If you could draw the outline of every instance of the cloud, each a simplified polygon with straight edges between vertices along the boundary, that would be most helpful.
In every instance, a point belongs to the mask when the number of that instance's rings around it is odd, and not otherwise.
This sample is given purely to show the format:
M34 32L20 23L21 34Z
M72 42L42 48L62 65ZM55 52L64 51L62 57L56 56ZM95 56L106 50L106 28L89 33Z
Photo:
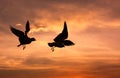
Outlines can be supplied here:
M20 77L25 78L41 78L39 77L46 78L53 78L58 76L56 75L60 75L59 74L58 70L56 73L56 70L50 69L46 69L42 70L0 70L0 75L2 78L6 78L10 77L15 78L22 78ZM62 74L64 74L63 72Z
M7 29L4 27L8 27L10 25L14 25L19 23L23 25L25 24L26 20L30 20L31 24L31 28L36 30L37 32L41 32L40 28L41 29L42 27L45 31L46 29L49 30L56 31L54 28L58 29L57 24L62 22L65 20L71 23L72 22L76 23L75 27L83 23L89 23L93 22L97 20L97 22L107 22L108 24L108 20L110 22L114 21L114 18L118 24L119 16L119 1L115 0L116 1L109 0L111 1L105 0L107 1L101 1L97 0L93 1L89 0L86 1L82 0L75 1L71 0L59 1L60 0L52 1L47 0L43 1L35 0L36 1L31 0L27 1L22 0L18 1L18 0L13 2L6 0L7 1L2 0L1 3L2 3L0 6L1 6L0 10L1 10L0 14L1 20L2 25L0 26L3 30ZM21 28L23 29L25 27ZM8 31L3 31L6 32ZM7 6L4 6L5 5ZM45 27L47 28L44 28Z
M74 66L72 61L72 63L66 63L65 64L64 60L62 64L58 64L61 65L63 64L63 66L66 64L68 65L64 67L64 69L63 68L56 68L52 69L54 68L50 69L52 68L44 69L23 69L17 70L19 69L13 70L0 70L0 76L3 78L8 78L10 76L13 78L22 78L20 77L25 78L35 78L33 77L40 78L38 77L47 78L58 78L71 77L69 78L76 77L90 78L94 77L95 78L109 78L120 77L119 72L120 74L119 70L120 72L120 65L117 63L118 64L106 63L102 61L95 61L87 63L88 64L86 68L86 65L83 65L82 68L80 63L79 62L77 66L76 63ZM65 69L68 68L67 70L64 70ZM66 67L69 66L71 67Z
M120 65L118 59L119 61L119 52L120 48L119 45L120 39L119 35L120 31L119 16L119 10L120 6L119 5L120 1L118 0L107 0L103 1L99 0L79 0L75 1L71 0L52 0L54 1L46 0L19 0L13 1L5 0L1 0L0 11L0 17L1 22L0 27L0 37L1 45L2 45L0 49L1 53L0 62L1 60L0 67L0 77L5 78L11 77L14 78L22 78L20 77L27 78L39 77L46 78L73 78L77 77L86 78L109 78L120 77L119 72ZM53 57L50 53L49 55L50 50L47 46L47 41L51 40L59 33L59 29L61 33L61 31L63 24L64 19L68 22L68 26L70 31L70 36L71 40L75 41L76 45L73 47L68 49L67 47L61 50L61 49L56 50ZM9 30L9 25L12 25L21 24L20 29L20 30L24 29L24 27L26 20L30 20L31 26L31 33L28 34L36 37L38 41L34 44L27 46L26 50L22 51L21 48L19 50L16 46L19 42L17 41L17 37L13 36L13 35ZM113 63L114 60L117 63ZM104 53L106 52L107 54ZM66 59L69 58L71 59Z
M96 62L98 61L94 62L91 64L89 65L93 65L89 67L91 67L89 71L92 71L88 74L94 74L96 77L95 78L99 77L97 78L101 77L100 78L104 77L105 78L109 78L120 77L119 72L120 74L119 70L120 72L120 64L119 63L115 64L108 63L102 62Z
M29 57L23 61L23 64L30 66L51 66L51 63L52 65L55 61L51 59L44 57Z
M80 15L81 15L86 12L87 13L89 14L90 10L92 13L92 11L94 12L95 10L100 11L104 12L102 13L107 13L103 16L109 18L109 14L112 18L117 18L117 17L119 13L118 9L119 7L119 3L118 5L119 1L117 0L114 1L110 0L108 3L108 0L104 1L95 0L95 1L88 0L86 1L82 0L76 1L71 0L61 1L57 0L55 1L51 1L47 0L43 1L35 0L36 1L30 0L29 1L27 0L25 1L23 0L11 2L12 1L6 0L7 1L2 0L1 3L2 3L1 5L1 9L0 7L1 11L0 16L2 21L1 22L8 24L14 24L18 22L22 21L22 22L29 19L31 20L40 19L41 21L43 20L47 20L47 22L51 20L52 22L52 20L57 21L55 20L59 21L64 19L65 21L65 18L71 18L71 16L73 17L72 15L74 14L74 18L75 16ZM7 6L4 6L5 5ZM101 9L103 10L100 10ZM102 18L102 15L101 16Z
M101 26L103 27L95 26L90 26L85 29L86 30L80 31L82 32L79 34L83 34L88 36L88 35L92 37L90 38L95 38L92 40L96 40L102 44L102 45L115 50L119 50L120 47L119 46L120 42L119 44L120 37L118 36L120 32L120 27L119 26L117 27L105 27Z

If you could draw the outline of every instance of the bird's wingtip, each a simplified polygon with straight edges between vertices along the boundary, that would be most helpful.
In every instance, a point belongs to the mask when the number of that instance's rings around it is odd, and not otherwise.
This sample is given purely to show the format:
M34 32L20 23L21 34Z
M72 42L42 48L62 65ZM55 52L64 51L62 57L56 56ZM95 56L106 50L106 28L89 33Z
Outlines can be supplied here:
M27 23L29 23L29 20L27 20Z
M66 21L63 22L66 23Z
M66 21L64 21L64 25L67 25Z
M27 20L26 25L27 26L29 26L30 22L29 24L29 20Z
M13 28L10 24L9 28L12 29Z

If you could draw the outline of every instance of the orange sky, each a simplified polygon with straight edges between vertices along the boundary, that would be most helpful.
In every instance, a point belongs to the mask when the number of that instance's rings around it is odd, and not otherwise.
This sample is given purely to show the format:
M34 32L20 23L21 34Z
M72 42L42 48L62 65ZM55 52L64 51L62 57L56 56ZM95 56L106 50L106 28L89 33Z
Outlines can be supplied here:
M119 47L120 41L120 9L120 1L118 0L75 0L21 0L1 0L0 7L0 78L6 78L10 77L15 78L119 78L120 68L120 45ZM19 49L17 46L19 43L16 36L12 34L10 30L9 31L9 26L12 25L16 28L21 29L19 30L24 30L25 24L28 19L31 25L31 30L29 34L30 37L35 37L38 41L32 42L24 51L21 46ZM52 42L54 38L62 31L63 27L64 21L66 21L68 26L69 35L69 39L71 40L76 44L73 46L62 48L55 48L55 52L53 54L47 44L48 42Z

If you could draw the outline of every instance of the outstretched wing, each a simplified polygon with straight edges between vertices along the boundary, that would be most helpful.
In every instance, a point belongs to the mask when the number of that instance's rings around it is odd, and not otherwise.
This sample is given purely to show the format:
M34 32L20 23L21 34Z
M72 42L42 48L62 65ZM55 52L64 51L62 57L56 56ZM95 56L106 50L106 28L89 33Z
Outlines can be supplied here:
M30 24L28 20L26 23L26 27L25 34L26 36L27 34L30 30Z
M70 46L75 45L72 41L68 40L66 40L63 42L65 46Z
M14 34L19 37L23 37L24 36L24 32L20 31L21 30L16 29L11 26L10 29L12 32Z
M58 41L62 41L68 38L68 34L67 25L65 21L64 23L64 27L62 33L61 33L53 40L57 42Z

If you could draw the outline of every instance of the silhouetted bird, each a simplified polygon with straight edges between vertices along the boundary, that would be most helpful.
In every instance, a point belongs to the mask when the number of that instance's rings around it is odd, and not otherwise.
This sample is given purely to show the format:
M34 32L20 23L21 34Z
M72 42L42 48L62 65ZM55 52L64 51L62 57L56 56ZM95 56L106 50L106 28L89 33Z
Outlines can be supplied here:
M71 46L75 44L71 41L69 40L65 40L68 38L68 34L67 25L65 21L64 23L64 28L62 32L63 33L61 33L56 37L54 38L54 42L50 43L48 43L49 47L51 47L51 50L54 51L54 48L57 47L61 48L67 46Z
M26 28L25 32L19 31L21 30L16 29L11 26L10 28L13 34L15 34L19 39L20 44L16 46L18 47L22 45L23 45L23 50L27 47L24 45L28 44L32 43L30 42L37 40L34 38L29 38L28 35L27 35L30 30L30 25L28 20L26 23Z

